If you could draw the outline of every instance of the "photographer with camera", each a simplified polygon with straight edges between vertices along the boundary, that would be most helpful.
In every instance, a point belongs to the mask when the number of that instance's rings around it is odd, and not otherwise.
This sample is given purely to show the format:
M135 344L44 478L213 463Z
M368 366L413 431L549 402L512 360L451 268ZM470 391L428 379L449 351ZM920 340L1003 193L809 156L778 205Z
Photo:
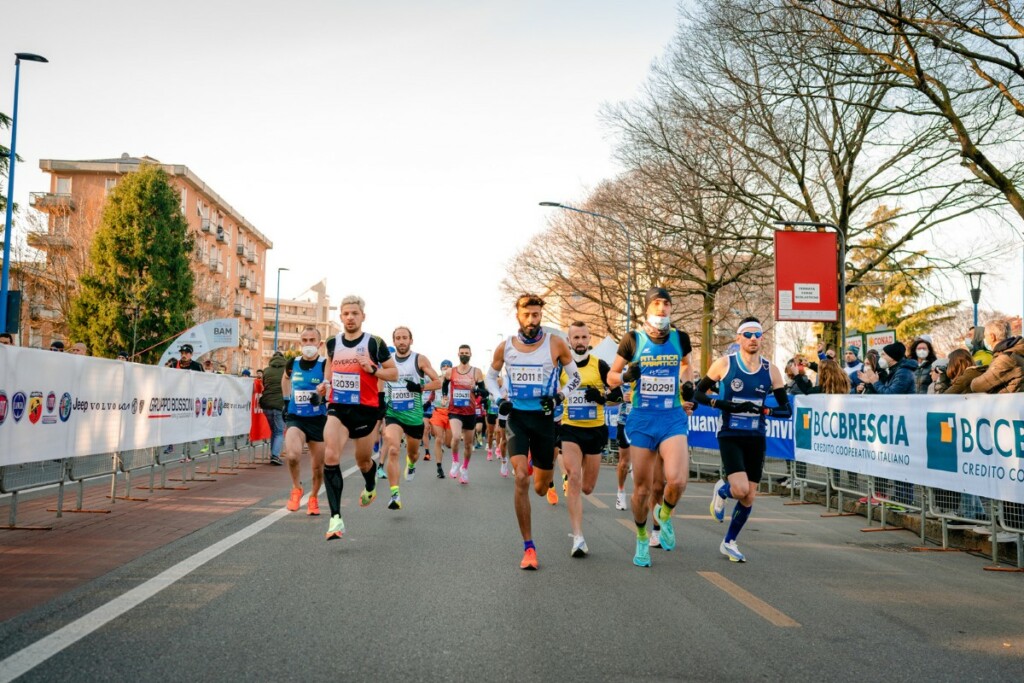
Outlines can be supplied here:
M323 434L327 416L327 406L316 389L327 378L326 359L320 357L321 333L313 327L306 327L300 335L301 355L285 366L284 374L281 380L282 393L284 397L284 458L287 463L293 486L286 506L289 511L298 511L303 491L300 479L300 459L304 445L308 445L311 458L312 474L312 486L307 506L307 515L319 515L318 495L322 484L325 451Z

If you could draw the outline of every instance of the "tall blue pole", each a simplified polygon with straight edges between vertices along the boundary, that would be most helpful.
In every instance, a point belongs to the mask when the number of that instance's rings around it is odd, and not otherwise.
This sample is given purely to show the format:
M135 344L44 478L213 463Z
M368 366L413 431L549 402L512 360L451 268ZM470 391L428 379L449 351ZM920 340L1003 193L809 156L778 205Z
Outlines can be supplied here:
M13 190L15 181L17 124L20 72L20 58L16 58L16 71L12 117L10 153L8 163L8 186L6 210L3 254L2 271L0 278L0 327L6 331L9 284L10 252L12 233L13 207Z
M288 270L288 268L278 268L277 273L277 289L275 305L275 318L274 333L273 348L274 352L278 352L278 333L279 321L280 299L280 284L281 272L284 270Z

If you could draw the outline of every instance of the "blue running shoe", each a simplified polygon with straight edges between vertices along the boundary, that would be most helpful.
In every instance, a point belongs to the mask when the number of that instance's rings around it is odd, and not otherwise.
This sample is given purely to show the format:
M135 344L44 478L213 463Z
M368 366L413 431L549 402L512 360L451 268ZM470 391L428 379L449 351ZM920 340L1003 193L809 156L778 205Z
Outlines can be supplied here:
M721 523L724 519L726 501L718 493L720 489L726 483L720 478L716 483L713 488L712 500L709 509L710 513L714 519Z
M739 551L735 540L731 541L727 543L723 540L720 546L720 552L724 555L728 557L731 562L745 562L745 556Z
M649 541L637 539L636 544L636 551L633 560L634 565L641 567L651 567L650 548Z
M665 551L669 551L673 550L676 544L676 537L674 531L674 527L671 518L663 521L660 517L660 511L662 507L660 504L655 507L654 513L657 518L660 525L660 545Z

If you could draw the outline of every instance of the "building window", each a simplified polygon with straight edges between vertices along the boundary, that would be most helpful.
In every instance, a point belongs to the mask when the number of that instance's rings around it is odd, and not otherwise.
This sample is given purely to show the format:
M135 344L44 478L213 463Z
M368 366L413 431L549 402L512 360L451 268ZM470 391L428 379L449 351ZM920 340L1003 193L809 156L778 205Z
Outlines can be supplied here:
M181 189L181 196L180 207L182 215L187 215L187 188L183 187Z
M69 177L57 177L56 190L57 194L71 194L72 184L72 179Z
M110 193L116 185L119 179L115 178L105 178L105 185L104 189L105 195Z

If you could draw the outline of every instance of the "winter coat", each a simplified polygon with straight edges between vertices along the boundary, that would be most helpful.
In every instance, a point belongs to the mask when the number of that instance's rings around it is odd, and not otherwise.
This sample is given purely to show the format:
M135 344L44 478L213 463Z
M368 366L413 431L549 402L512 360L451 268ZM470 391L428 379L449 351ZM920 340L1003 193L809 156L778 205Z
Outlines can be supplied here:
M271 359L269 366L265 368L263 377L264 391L260 401L260 406L265 410L284 410L284 400L282 390L282 378L285 372L286 360L283 356L276 356Z
M967 394L972 393L971 386L972 381L984 373L986 369L979 367L968 367L960 375L947 386L936 382L936 393L947 394Z
M1013 393L1023 389L1024 381L1024 339L1019 339L1015 345L994 355L986 371L971 382L971 388L974 393Z
M919 364L914 371L915 389L915 393L922 394L928 393L928 387L932 381L930 374L932 363L926 361Z
M805 375L797 373L787 386L787 392L796 395L809 393L813 386L809 378Z
M916 361L909 359L901 359L894 367L889 367L889 375L884 381L880 379L872 385L873 393L880 394L915 394L915 371L918 366Z

